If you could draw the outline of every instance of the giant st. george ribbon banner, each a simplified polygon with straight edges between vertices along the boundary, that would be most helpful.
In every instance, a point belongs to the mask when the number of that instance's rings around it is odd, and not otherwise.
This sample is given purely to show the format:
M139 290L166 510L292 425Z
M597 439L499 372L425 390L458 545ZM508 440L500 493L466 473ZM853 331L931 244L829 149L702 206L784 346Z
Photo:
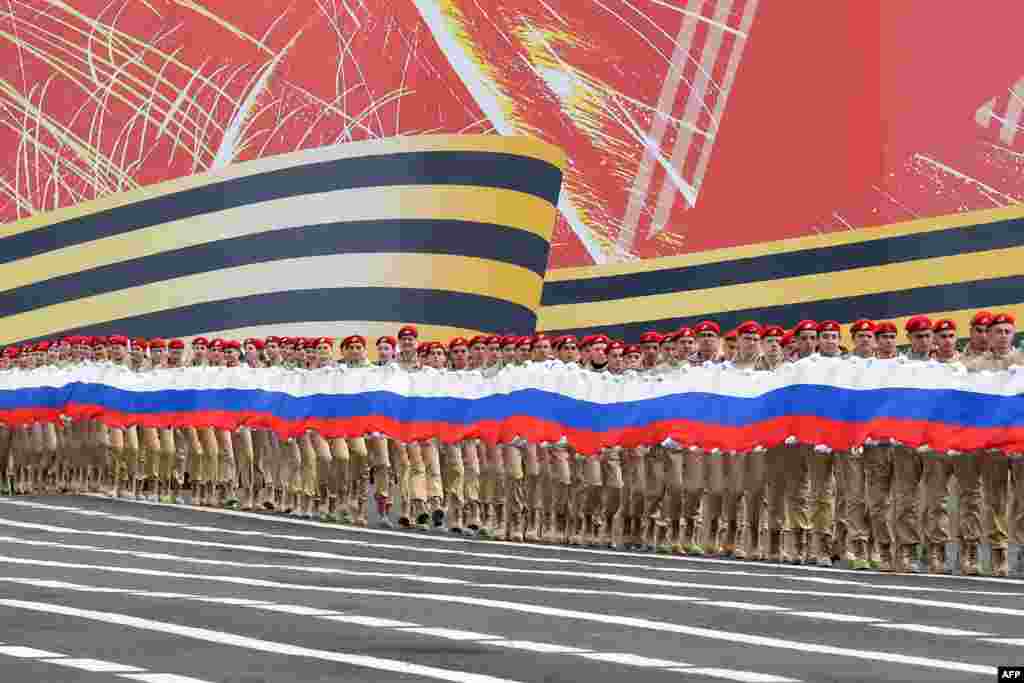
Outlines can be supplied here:
M773 373L754 373L718 366L688 368L657 376L596 374L557 361L507 368L490 377L474 372L456 374L427 370L409 374L393 367L312 371L237 368L161 370L139 374L108 365L0 373L0 421L11 425L64 419L96 419L111 425L249 427L271 429L288 438L313 428L328 437L382 433L405 442L437 436L446 443L476 437L491 443L510 443L520 439L535 443L567 442L584 454L595 454L605 447L658 444L744 452L792 440L843 450L874 440L889 439L938 452L996 449L1010 454L1024 452L1024 371L966 374L936 363L908 364L874 361L862 363L819 359L792 363Z

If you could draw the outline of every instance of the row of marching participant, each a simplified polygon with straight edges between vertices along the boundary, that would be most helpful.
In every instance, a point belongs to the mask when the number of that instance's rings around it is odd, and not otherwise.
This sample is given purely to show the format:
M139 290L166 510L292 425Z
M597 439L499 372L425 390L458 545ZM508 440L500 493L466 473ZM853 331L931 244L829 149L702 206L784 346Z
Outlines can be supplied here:
M659 549L664 552L723 553L739 558L828 565L845 559L854 567L907 572L915 546L927 545L929 571L943 571L945 543L953 538L944 504L952 477L960 484L961 572L975 573L983 528L990 528L994 572L1005 576L1009 499L1023 500L1024 469L999 453L976 453L947 457L888 441L837 454L814 444L793 443L751 453L705 452L667 443L578 454L568 442L488 444L476 439L444 444L436 438L405 444L378 433L349 438L325 438L314 431L284 441L268 430L241 428L233 433L202 424L176 429L106 426L97 420L13 427L0 432L7 474L18 491L93 491L181 502L183 486L190 486L194 504L271 509L366 525L371 479L376 493L374 502L387 526L393 513L403 526L471 531L501 539ZM710 320L668 335L648 332L633 346L604 337L487 336L421 343L413 325L376 340L377 365L394 365L407 372L445 372L456 382L461 373L489 373L511 364L567 362L601 374L653 376L698 365L723 364L744 372L771 372L786 363L836 357L856 363L934 363L961 371L999 371L1024 362L1011 347L1016 324L1011 315L980 313L973 318L969 348L958 352L955 322L912 318L905 327L911 351L900 355L895 325L862 320L852 325L852 351L844 350L839 323L802 321L791 330L749 322L736 329L734 346ZM241 342L195 337L187 349L183 340L73 337L4 351L1 369L108 362L138 371L189 366L275 366L304 371L326 371L369 366L366 338L356 335L341 340L339 359L332 338L272 337ZM1024 533L1024 506L1017 505L1013 530ZM918 508L921 482L925 488L923 519ZM390 510L396 497L402 509Z

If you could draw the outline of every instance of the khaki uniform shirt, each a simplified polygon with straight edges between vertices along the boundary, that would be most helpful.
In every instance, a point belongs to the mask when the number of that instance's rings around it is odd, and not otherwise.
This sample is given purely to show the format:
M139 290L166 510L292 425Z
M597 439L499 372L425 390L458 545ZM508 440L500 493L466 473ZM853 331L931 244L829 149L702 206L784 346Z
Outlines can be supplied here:
M969 371L1004 371L1015 365L1024 365L1024 353L1017 350L1013 350L1002 356L996 356L992 351L988 351L980 357L976 357L969 359L966 364Z

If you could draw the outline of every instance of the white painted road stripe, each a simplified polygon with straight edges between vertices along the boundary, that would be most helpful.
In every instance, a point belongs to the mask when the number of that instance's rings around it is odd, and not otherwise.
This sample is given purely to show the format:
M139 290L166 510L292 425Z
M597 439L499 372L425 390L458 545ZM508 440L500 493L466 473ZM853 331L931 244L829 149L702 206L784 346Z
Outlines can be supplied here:
M409 622L365 616L329 614L328 616L318 616L323 619L372 627L386 627L408 632L460 641L476 642L483 645L509 642L502 636L445 628L423 627ZM575 654L585 658L630 666L666 668L692 666L684 662L650 658L628 653L597 653L584 650L577 652L568 652L573 648L566 646L556 646L558 651L550 649L551 645L545 644L537 645L528 641L511 641L517 644L510 647L554 654ZM142 597L159 597L167 594L126 589L111 589ZM79 584L65 583L63 587L90 593L92 587ZM272 603L253 603L244 599L239 606L262 607L266 605L279 606ZM185 595L193 599L204 602L219 602L217 598ZM33 584L39 582L28 579L22 581L0 577L0 579ZM301 607L299 606L280 606L284 607Z
M37 649L29 647L17 646L5 646L0 648L0 655L4 655L19 658L62 658L67 655Z
M514 612L572 619L673 633L758 647L765 647L805 653L835 655L870 661L877 661L991 676L998 670L994 667L886 652L854 649L704 628L616 615L588 612L521 603L464 596L281 583L251 578L150 570L122 567L0 557L0 561L16 564L82 569L139 575L219 582L256 587L367 596L396 597L486 607Z
M981 641L1004 645L1009 645L1019 647L1024 647L1024 638L982 638Z
M722 574L721 570L702 570L678 567L662 567L628 564L595 563L552 557L544 558L493 553L479 553L414 545L403 546L347 539L277 535L266 532L205 527L219 533L274 537L289 540L307 540L324 543L368 545L378 548L428 551L434 553L451 553L537 562L572 563L596 566L620 566L624 568L640 568L657 571L692 572ZM343 529L346 533L383 535L396 539L425 540L421 533L334 525L291 517L262 515L246 512L117 499L116 502L227 516L304 526L336 532ZM530 546L534 550L546 550L565 555L583 555L619 558L625 557L621 551L565 546ZM745 561L702 557L656 556L670 565L683 563L749 567L750 563ZM847 575L864 578L864 571L819 567L812 565L789 565L786 569L809 574ZM926 580L952 579L958 582L987 582L1005 586L1007 580L993 577L914 574L915 578ZM82 512L82 508L64 507L26 501L0 499L0 503L33 508L62 510L74 513ZM113 519L193 530L200 527L130 516L112 516L108 519ZM430 535L428 540L442 544L471 544L479 546L480 542L474 539L455 536ZM985 592L921 587L913 590L1021 596L1023 593ZM486 541L487 546L522 549L524 544L505 541ZM906 590L903 586L865 583L858 583L865 586ZM736 574L765 578L764 574L740 570ZM87 494L83 496L114 502L114 500L100 494ZM792 579L796 576L772 573L772 577Z
M268 603L262 604L248 605L254 608L283 613L305 616L334 616L342 614L336 611L319 609L315 608L298 605L287 605Z
M996 634L975 631L915 624L886 623L873 624L874 627L937 635L957 637L974 637L991 636Z
M420 627L414 627L412 628L404 627L397 630L404 632L439 637L452 640L463 641L472 641L502 639L502 636L493 635L463 630L446 628Z
M194 678L174 674L158 673L147 673L145 674L124 674L119 677L144 683L209 683L209 682Z
M370 627L388 627L392 628L411 627L417 627L419 624L397 620L367 616L351 615L340 615L338 616L329 616L323 618L328 620Z
M146 619L114 612L78 609L62 605L18 600L0 599L1 606L78 618L182 637L278 655L302 657L403 674L459 683L509 683L509 679L456 671L369 656L329 651L302 647L289 644L253 638L226 632ZM163 680L149 679L147 683L173 683L168 679Z
M534 563L572 564L590 567L617 568L668 573L707 574L715 576L746 576L761 579L776 579L838 585L851 585L885 590L983 595L1002 597L1024 597L1024 593L1015 593L877 583L834 578L834 574L848 574L863 577L863 572L854 570L824 569L812 566L786 566L790 570L823 571L833 576L827 577L721 569L722 564L750 566L749 562L708 558L656 556L667 564L679 564L684 561L716 564L716 569L702 569L619 562L599 562L551 557L459 550L418 545L404 545L336 538L279 534L263 531L232 529L208 526L197 526L124 515L108 515L107 518L142 524L229 535L258 536L265 538L339 545L356 545L382 549L446 554ZM202 509L198 512L225 513L271 522L283 521L310 524L322 529L337 531L338 527L314 522L258 516L226 510ZM541 550L594 553L622 558L623 552L558 546L530 546L531 550ZM0 500L9 504L42 509L49 508L81 513L82 509L54 507L39 503ZM951 578L997 582L1005 587L1006 581L989 577L963 577L947 575L914 575L921 578ZM380 531L387 534L396 534L401 538L423 540L422 535L413 536L403 532ZM487 546L498 545L522 549L522 544L488 541ZM471 543L469 539L429 536L430 540L452 540ZM357 527L342 527L346 531L375 532ZM779 568L777 564L764 565Z
M841 598L926 607L932 607L1004 616L1024 616L1024 609L1017 609L907 597L838 592L723 585L655 579L617 574L610 574L579 571L522 569L488 565L451 564L348 555L311 551L292 550L268 547L197 541L119 532L78 529L41 524L0 520L0 525L71 535L94 535L137 540L146 542L173 543L184 545L260 553L271 553L327 560L436 568L440 569L555 576L603 580L641 585L782 595L793 595ZM20 542L17 537L0 537L0 541ZM178 561L205 562L185 557L174 557ZM318 568L312 571L335 572L346 572L342 570ZM238 562L233 566L252 567L260 566ZM303 568L276 565L280 568L299 569ZM107 552L111 549L99 549L92 552ZM207 563L223 564L224 560ZM522 586L531 590L535 586ZM115 551L122 555L127 551ZM35 542L26 542L29 546Z
M520 640L494 640L485 642L485 644L529 651L545 654L576 654L589 653L590 651L585 649L548 643Z
M677 661L645 657L627 653L599 653L598 652L581 654L580 656L587 659L630 666L654 668L689 667L688 663Z
M700 604L701 607L707 606L722 607L753 611L788 611L786 608L758 603L731 601L705 601Z
M845 623L869 623L884 622L888 620L873 617L869 617L839 613L829 612L801 611L792 611L787 614L790 616L799 616L817 619L833 621Z
M760 674L721 668L695 668L691 669L672 669L685 674L735 681L738 683L796 683L795 679L780 676L765 674Z
M146 669L138 667L100 660L83 658L81 659L62 658L53 660L53 664L62 666L66 666L91 672L104 673L119 673L142 672L146 671Z

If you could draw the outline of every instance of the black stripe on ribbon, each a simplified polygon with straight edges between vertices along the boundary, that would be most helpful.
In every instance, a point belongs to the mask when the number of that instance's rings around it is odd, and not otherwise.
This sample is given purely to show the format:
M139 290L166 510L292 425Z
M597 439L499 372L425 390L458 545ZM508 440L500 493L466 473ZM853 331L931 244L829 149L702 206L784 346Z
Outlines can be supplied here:
M548 306L615 300L652 295L705 289L809 275L825 275L838 271L1020 246L1024 244L1024 219L1019 218L972 226L797 251L759 256L706 264L629 274L550 282L545 284L541 305Z
M527 231L500 225L452 220L415 219L391 219L333 223L267 231L142 257L42 281L0 294L0 316L8 316L59 303L169 279L256 263L287 259L340 254L405 253L454 255L498 261L523 267L543 277L547 267L548 245L543 238Z
M552 335L563 333L581 335L603 333L621 339L634 340L647 330L672 331L686 325L691 326L705 319L717 321L725 332L748 320L754 320L764 324L792 325L801 319L849 321L861 318L880 320L928 312L991 308L1021 303L1024 290L1024 276L1008 277L912 289L868 295L846 297L805 303L740 310L692 317L653 320L616 325L549 331Z
M136 230L240 206L290 197L348 189L406 185L461 185L513 190L536 196L556 206L561 184L561 171L550 163L530 157L490 152L456 151L434 151L358 157L304 164L239 178L235 178L144 200L56 223L23 233L0 239L0 263L15 261L50 251Z

